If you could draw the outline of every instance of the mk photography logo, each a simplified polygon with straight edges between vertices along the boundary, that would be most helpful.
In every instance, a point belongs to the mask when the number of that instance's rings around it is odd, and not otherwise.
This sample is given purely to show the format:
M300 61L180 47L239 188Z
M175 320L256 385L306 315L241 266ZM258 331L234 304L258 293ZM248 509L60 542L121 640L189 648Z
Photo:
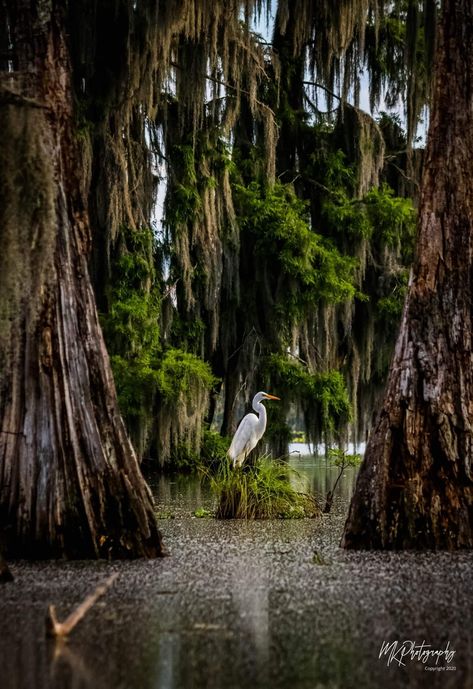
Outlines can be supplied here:
M437 671L455 670L457 668L452 664L456 651L450 647L450 642L448 641L444 649L436 649L424 641L421 643L409 640L403 641L383 641L379 654L379 659L385 659L387 667L394 663L400 667L416 661L424 665L424 670Z

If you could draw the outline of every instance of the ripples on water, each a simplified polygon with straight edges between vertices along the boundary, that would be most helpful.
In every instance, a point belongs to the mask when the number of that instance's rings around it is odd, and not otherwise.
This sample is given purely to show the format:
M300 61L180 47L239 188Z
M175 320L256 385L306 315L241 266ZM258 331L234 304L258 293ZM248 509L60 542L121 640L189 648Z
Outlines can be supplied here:
M339 483L332 512L318 520L222 521L192 517L195 508L213 504L209 489L194 476L153 477L152 484L163 519L160 525L171 556L162 560L118 563L15 563L16 583L0 588L0 689L364 689L433 688L451 689L472 687L471 649L473 561L470 553L347 553L337 547L355 480L355 471L349 467ZM388 668L378 657L382 641L399 639L425 640L437 649L448 641L456 651L456 671L428 674L420 663ZM60 620L112 570L121 574L111 590L78 626L67 644L57 645L44 638L44 618L48 603L56 603ZM294 455L290 463L307 478L312 492L323 497L332 487L339 470L322 459Z

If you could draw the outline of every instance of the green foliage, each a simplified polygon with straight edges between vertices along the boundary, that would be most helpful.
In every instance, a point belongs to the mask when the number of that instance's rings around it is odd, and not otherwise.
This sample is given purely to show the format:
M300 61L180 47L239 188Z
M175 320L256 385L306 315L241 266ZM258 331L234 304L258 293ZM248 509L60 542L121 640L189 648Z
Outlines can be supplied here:
M230 445L230 438L221 436L220 433L207 429L205 429L202 436L200 459L202 464L209 465L215 462L218 462L224 459Z
M199 507L201 508L197 508L194 512L194 516L198 518L209 518L214 516L212 511L209 510L203 507Z
M230 438L223 437L215 431L214 432L207 428L203 431L199 449L195 450L191 448L185 443L181 443L171 451L170 464L174 470L186 472L192 472L198 470L202 471L206 473L208 469L219 465L224 459L230 444Z
M339 473L331 490L327 492L323 513L330 513L333 502L335 491L345 469L350 466L353 467L358 467L362 461L360 455L356 454L348 454L341 448L331 448L328 452L328 458L333 461L334 465L339 468Z
M407 145L407 137L402 125L401 116L397 113L389 113L385 111L381 111L377 120L377 122L382 132L388 152L397 154L405 152Z
M199 453L188 443L183 441L178 443L172 447L168 458L167 469L172 472L177 472L185 474L194 473L200 466L200 462Z
M313 497L302 491L300 475L285 462L270 460L267 456L260 459L255 465L234 469L228 457L220 465L216 474L211 477L211 487L218 500L217 517L224 519L234 518L244 519L298 518L316 516L319 511Z
M159 336L159 324L160 300L154 265L154 238L151 229L134 230L123 228L117 251L112 263L112 279L108 297L109 301L109 311L101 317L104 335L111 358L111 363L114 374L120 408L126 419L150 413L156 384L156 368L160 353Z
M286 452L283 448L287 446L291 440L291 429L287 422L287 419L284 407L279 407L280 406L271 409L271 413L270 422L265 433L265 439L270 442L272 447L278 447L282 453Z
M317 210L324 233L334 238L340 246L353 248L353 240L357 238L367 238L371 236L372 230L364 208L355 197L356 183L355 167L348 163L346 156L342 150L334 150L324 147L319 147L311 154L308 164L306 173L311 184L315 187L319 199ZM346 240L351 240L348 245Z
M322 216L330 229L344 237L352 236L369 239L381 247L399 248L403 250L403 257L406 262L412 260L412 250L415 232L415 212L411 200L394 196L394 191L384 184L379 188L373 188L360 200L351 198L345 190L339 189L323 201Z
M274 382L274 389L296 396L298 393L305 397L309 389L312 376L308 371L301 363L294 359L282 354L272 354L268 359L266 369L269 375Z
M412 250L414 242L416 223L416 214L410 199L393 196L395 192L386 185L370 190L363 200L370 224L373 229L373 236L381 246L394 247L399 247L402 251L404 261L409 263L412 259Z
M336 196L344 194L348 197L353 197L355 193L356 183L356 176L354 166L348 163L345 153L341 149L333 150L322 147L316 150L311 156L311 169L317 173L317 178L323 181L325 190Z
M317 417L321 419L321 429L323 433L330 436L347 425L351 418L351 406L347 390L343 376L339 371L334 370L314 375L309 388L309 398L315 408L314 410Z
M291 439L290 439L292 443L306 443L306 434L302 431L299 430L295 430L291 432Z
M205 474L210 468L220 464L226 456L227 451L230 444L230 439L226 437L222 437L219 433L206 428L202 433L200 445L197 449L193 449L185 442L179 443L176 447L172 448L170 460L170 466L173 471L179 471L185 473L191 473L197 471L203 471Z
M143 352L138 356L111 356L111 362L115 380L120 408L126 419L149 417L152 413L156 394L165 403L172 406L185 399L191 405L196 391L200 389L209 389L214 385L215 379L208 364L194 355L172 347L153 359L150 353ZM200 457L183 443L176 448L173 453L172 464L181 469L195 468Z
M158 520L162 520L175 519L175 514L169 511L159 511L156 513L156 517Z
M415 211L410 199L395 196L393 190L386 184L372 189L361 199L355 197L355 168L347 162L345 154L340 150L333 151L321 148L312 154L307 174L315 177L310 181L318 187L320 198L320 221L325 233L333 237L339 246L349 246L353 251L353 239L364 238L374 242L378 248L386 246L393 248L401 247L403 251L403 260L408 263L412 258L411 254L415 232ZM396 120L390 121L385 114L381 122L387 131L395 130L398 141L402 132L397 131L398 124Z
M339 371L334 370L326 372L312 373L299 362L283 355L271 355L268 360L267 369L274 383L273 388L284 395L300 402L306 413L306 417L310 417L318 430L323 434L330 437L344 428L349 423L352 413L348 393L343 376ZM313 433L308 434L313 437Z
M198 178L196 167L195 152L193 146L189 145L173 145L171 153L174 166L174 174L172 178L172 197L170 194L166 200L166 223L171 226L177 228L189 221L193 220L196 214L201 209L201 197L199 193L197 184Z
M156 385L156 370L150 363L147 356L132 359L128 359L126 356L112 355L110 359L115 381L120 410L126 421L146 415L150 416Z
M292 281L293 289L282 298L291 300L295 305L307 302L313 303L323 298L331 302L343 301L351 298L356 294L353 282L355 261L340 254L338 250L326 239L312 230L309 222L307 204L298 199L291 185L284 185L279 182L270 187L263 188L255 181L248 186L236 185L236 191L239 207L239 215L241 230L253 234L256 254L269 263L274 274L284 276Z
M225 142L218 136L218 132L205 131L200 133L192 143L175 144L171 146L170 157L173 163L171 170L170 184L165 202L165 224L174 230L185 227L187 223L193 223L199 215L205 214L203 207L203 193L205 189L215 189L219 183L219 178L226 169L230 172L234 170L234 163L229 149Z
M361 463L362 459L361 455L357 454L350 454L346 453L343 449L339 448L330 448L328 452L328 458L332 461L334 465L342 469L342 471L349 466L354 467L358 467Z
M200 318L196 317L190 322L181 317L176 313L172 321L171 334L170 339L174 342L178 342L180 346L189 351L199 350L198 349L204 335L206 328L204 321Z
M124 229L116 256L112 264L112 284L109 294L109 311L101 317L104 334L110 354L120 409L128 423L152 416L155 398L159 394L161 401L170 404L176 403L182 396L192 402L194 390L210 389L216 380L212 374L209 365L196 356L176 348L169 348L163 352L159 334L160 302L159 288L154 265L155 246L152 231L146 228L139 231ZM183 463L195 465L196 457L187 457L188 453L184 446L178 453Z
M407 291L409 274L407 268L398 272L393 278L389 287L389 291L382 297L378 299L376 312L378 321L382 321L392 332L398 327Z
M151 229L133 230L125 228L122 232L116 255L112 261L112 277L109 295L109 311L103 319L103 326L106 337L111 334L109 348L114 354L125 351L138 355L145 349L155 351L159 340L158 322L160 305L160 300L154 265L154 238Z
M169 402L177 400L181 395L188 396L194 390L200 388L210 389L218 381L213 375L209 365L197 356L179 349L171 348L165 352L160 364L159 368L156 372L156 377L157 387L163 399Z
M368 218L365 207L357 200L349 196L344 190L340 190L324 200L322 207L322 218L326 225L327 229L332 231L345 240L351 237L369 239L372 237L373 227Z

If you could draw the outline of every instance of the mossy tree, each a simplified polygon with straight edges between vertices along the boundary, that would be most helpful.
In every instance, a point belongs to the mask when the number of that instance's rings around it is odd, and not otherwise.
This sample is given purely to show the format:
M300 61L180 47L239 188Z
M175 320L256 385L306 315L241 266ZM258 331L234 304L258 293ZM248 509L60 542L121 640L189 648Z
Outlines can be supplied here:
M132 230L123 228L114 249L114 254L111 258L111 280L107 296L108 310L101 318L117 389L119 406L134 445L140 457L150 448L157 456L160 466L167 465L182 467L190 458L198 455L203 437L203 418L208 405L209 392L216 382L208 364L190 352L172 346L176 340L184 347L188 346L190 334L164 338L161 329L162 297L161 283L157 275L157 241L150 227Z
M473 546L472 405L473 396L471 331L473 185L471 173L473 157L473 5L469 0L444 0L438 32L432 113L421 190L417 250L398 339L383 403L367 447L345 529L343 545L348 548L461 548Z
M376 221L366 207L380 208L390 192L379 192L377 204L372 198L362 207L356 205L379 180L383 164L384 143L380 127L356 106L348 103L350 87L365 56L369 56L375 100L383 80L399 93L408 88L394 68L376 52L376 33L397 22L399 30L388 39L397 59L403 51L397 34L405 30L406 11L384 17L377 3L351 2L338 11L323 3L278 3L272 45L268 45L249 30L252 10L261 12L262 5L246 3L243 23L236 3L215 4L215 13L188 3L168 3L168 9L148 18L146 3L138 3L132 12L121 4L124 17L109 54L123 47L119 62L138 94L152 99L151 109L111 91L99 90L101 67L80 100L92 124L95 164L100 171L103 152L120 120L127 135L111 151L116 172L128 161L127 175L104 174L91 207L97 227L94 264L100 263L99 280L110 280L114 246L120 244L118 219L137 227L149 216L150 180L150 150L142 144L146 139L165 159L168 183L165 211L164 264L173 298L163 302L162 336L174 347L181 348L209 362L224 398L223 432L229 433L235 425L242 397L249 398L252 387L266 384L260 363L267 355L291 349L299 352L311 371L326 372L341 369L346 379L354 410L353 419L357 437L363 437L374 401L370 386L373 370L381 380L391 351L390 333L378 322L376 303L402 293L404 258L399 255L399 245L405 245L404 221L397 224L398 241L375 244L370 232ZM288 298L273 308L287 284L292 294L308 291L303 271L284 268L275 294L271 253L258 252L259 309L255 309L255 292L249 284L254 257L255 236L241 206L241 189L259 187L261 198L270 199L275 170L283 184L276 184L275 191L310 200L306 220L313 234L323 238L324 246L353 262L352 296L323 293L312 285L312 301L295 315ZM336 112L324 116L305 81L307 69L325 92L338 91ZM133 25L141 45L131 53L126 39L126 24ZM103 284L96 280L96 290L106 315L111 308ZM378 361L373 361L373 342L380 331L386 334ZM160 422L169 432L173 402ZM200 397L199 417L206 415L206 398ZM139 109L147 113L146 136L139 116ZM216 395L212 395L208 421L214 417ZM329 265L312 265L320 277ZM115 203L122 184L125 204ZM157 64L147 51L150 46L161 59ZM357 332L356 324L367 320L368 327ZM90 53L86 36L81 52ZM147 171L140 184L137 170ZM325 162L326 174L319 173L320 163ZM143 64L153 65L145 77ZM151 446L159 447L159 439L150 439ZM147 421L138 422L143 435ZM156 34L155 18L161 28Z
M85 164L74 136L74 109L66 10L63 3L20 2L3 2L2 36L7 38L1 53L7 79L2 80L0 110L0 145L7 164L1 166L1 225L2 229L0 363L0 521L9 556L130 557L160 555L161 545L151 495L144 481L118 409L109 361L99 324L87 263L91 238L87 212L86 185L81 174Z
M290 352L304 360L311 376L343 371L353 403L361 382L370 380L372 336L359 344L351 327L367 293L379 300L392 294L379 293L365 280L368 252L376 243L366 229L371 211L395 203L386 192L368 194L382 168L382 129L347 99L363 57L364 30L383 21L378 2L350 0L338 12L330 2L279 1L274 49L251 32L251 16L271 3L234 0L201 4L190 0L151 3L146 0L79 0L75 2L4 2L0 30L2 70L1 103L7 165L2 167L4 261L17 271L2 270L2 387L1 391L2 523L11 522L12 541L24 552L35 550L73 554L154 554L160 546L149 497L119 415L107 355L98 322L88 269L109 340L123 410L139 450L171 438L175 447L186 438L188 419L176 412L197 400L198 416L188 449L195 449L214 375L223 380L226 430L234 424L241 399L265 380L262 360ZM157 262L140 239L152 222L159 153L166 161L169 186L165 222L167 257ZM304 77L304 63L311 68L311 79L336 92L341 105L333 117L322 118ZM268 212L256 235L246 209L273 205L286 217L284 225ZM400 258L398 248L386 252L387 240L379 246L378 275ZM159 418L159 433L148 432L149 404ZM130 386L132 370L141 384L140 396ZM52 512L57 490L65 512ZM327 175L320 177L317 162L326 160ZM285 134L277 147L278 123ZM411 13L423 3L408 1ZM177 380L178 396L167 384ZM394 245L405 237L396 229ZM386 69L379 60L372 69ZM131 331L142 331L139 342ZM346 233L338 231L344 218Z

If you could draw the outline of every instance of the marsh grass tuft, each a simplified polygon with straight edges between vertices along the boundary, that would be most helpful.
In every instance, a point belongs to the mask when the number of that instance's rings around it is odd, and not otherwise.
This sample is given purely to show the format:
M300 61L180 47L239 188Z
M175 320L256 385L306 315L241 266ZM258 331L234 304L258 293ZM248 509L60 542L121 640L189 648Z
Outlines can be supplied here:
M222 461L214 474L210 476L211 489L217 498L218 504L215 517L222 519L263 519L316 517L320 512L314 498L306 492L303 477L283 460L273 460L264 455L253 465L248 465L235 469L228 458Z

